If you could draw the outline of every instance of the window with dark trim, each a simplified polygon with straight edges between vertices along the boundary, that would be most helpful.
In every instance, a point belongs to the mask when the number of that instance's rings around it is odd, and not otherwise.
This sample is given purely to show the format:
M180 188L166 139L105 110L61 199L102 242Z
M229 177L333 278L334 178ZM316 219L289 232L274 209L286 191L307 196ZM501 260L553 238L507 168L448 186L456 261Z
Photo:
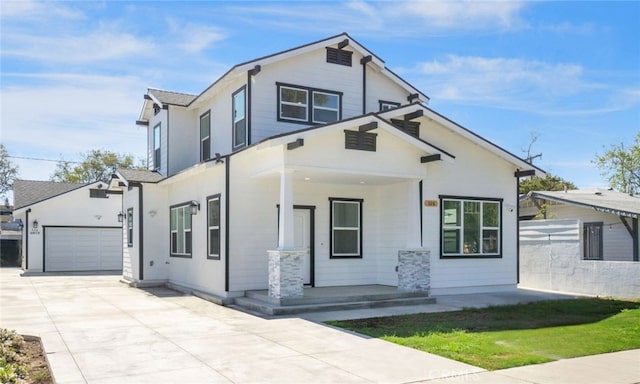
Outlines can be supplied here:
M330 202L330 258L362 258L362 209L363 199L358 199L329 198Z
M502 199L474 198L441 196L441 258L482 257L492 258L501 257L501 236L502 232L501 225Z
M191 257L192 241L192 217L189 203L184 203L186 204L170 207L170 255L177 257Z
M284 121L305 124L323 124L341 120L342 93L338 92L294 85L277 83L278 117L278 121Z
M210 127L210 110L201 115L200 118L200 160L205 161L211 158L211 150Z
M603 222L585 222L583 226L584 252L583 256L585 260L603 260Z
M233 132L233 149L237 149L247 145L247 134L246 111L246 86L244 86L232 94L232 100Z
M108 198L106 189L90 189L90 198Z
M133 208L128 208L127 211L127 241L128 247L133 247Z
M396 108L400 106L401 104L397 102L393 102L389 101L379 100L379 111L381 112Z
M335 48L330 47L326 47L326 62L336 64L347 66L352 66L352 56L353 52Z
M376 151L377 137L377 133L354 131L348 130L344 130L345 136L345 149L349 149L369 151Z
M220 194L207 197L207 246L208 250L206 258L219 260L220 258L221 230L220 207Z
M161 123L158 123L153 129L153 169L160 169L161 165Z

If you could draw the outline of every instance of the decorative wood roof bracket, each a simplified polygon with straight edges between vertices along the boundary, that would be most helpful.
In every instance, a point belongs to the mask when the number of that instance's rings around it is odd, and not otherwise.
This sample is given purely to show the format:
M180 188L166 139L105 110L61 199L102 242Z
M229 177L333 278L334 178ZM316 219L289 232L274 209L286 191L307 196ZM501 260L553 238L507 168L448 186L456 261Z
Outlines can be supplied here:
M521 171L519 170L514 173L514 177L518 178L530 176L535 176L535 170L527 170Z
M362 132L371 131L369 130L377 129L378 127L378 122L376 121L375 121L362 125L359 126L359 131Z
M294 141L287 144L287 150L291 150L304 146L304 139L300 138Z
M346 39L344 40L339 43L338 44L338 49L342 49L348 45L349 45L349 39Z
M422 156L421 159L421 163L427 163L431 162L438 161L442 160L441 155L442 154L432 154L434 155Z

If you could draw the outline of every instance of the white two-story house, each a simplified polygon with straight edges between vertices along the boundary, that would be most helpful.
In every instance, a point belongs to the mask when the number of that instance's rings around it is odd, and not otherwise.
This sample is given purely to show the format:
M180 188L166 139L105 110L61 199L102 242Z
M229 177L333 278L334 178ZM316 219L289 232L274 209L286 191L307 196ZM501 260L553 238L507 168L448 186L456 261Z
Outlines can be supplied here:
M138 124L148 127L149 171L118 170L113 184L123 188L124 279L136 285L167 283L225 298L241 296L248 290L268 289L272 298L300 297L303 286L326 287L376 284L435 293L478 292L515 288L517 281L517 235L518 177L544 172L429 108L427 96L384 66L385 62L345 33L237 65L197 95L148 89Z

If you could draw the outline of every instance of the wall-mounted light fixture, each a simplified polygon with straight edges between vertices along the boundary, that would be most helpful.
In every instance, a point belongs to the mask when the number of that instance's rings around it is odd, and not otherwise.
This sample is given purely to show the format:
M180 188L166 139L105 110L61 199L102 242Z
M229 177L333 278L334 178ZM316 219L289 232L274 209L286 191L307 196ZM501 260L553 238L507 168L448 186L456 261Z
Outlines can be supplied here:
M192 200L190 204L190 212L192 215L196 215L198 212L200 208L200 205L198 201Z
M506 204L505 207L508 212L512 212L514 211L516 207L512 204Z
M101 220L102 216L103 215L96 215L94 216L97 220Z
M118 213L117 218L118 222L121 223L126 219L126 213L125 213L121 211L121 212Z
M148 211L148 213L150 217L154 217L157 213L157 211L155 210L152 210Z
M32 225L33 230L37 230L38 228L38 224L39 224L37 220L33 220Z
M18 219L17 221L17 225L20 231L22 231L24 227L24 223L23 223L22 219Z

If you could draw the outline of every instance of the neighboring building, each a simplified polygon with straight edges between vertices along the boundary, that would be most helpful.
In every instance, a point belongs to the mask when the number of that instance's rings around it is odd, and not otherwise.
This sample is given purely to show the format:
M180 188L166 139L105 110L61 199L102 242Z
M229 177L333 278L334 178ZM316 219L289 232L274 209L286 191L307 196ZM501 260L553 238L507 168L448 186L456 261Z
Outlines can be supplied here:
M242 296L247 290L268 289L274 299L301 296L303 284L316 287L378 284L436 293L479 292L516 288L517 281L517 190L519 177L544 172L427 107L428 97L385 67L384 62L348 35L340 35L237 65L197 96L149 88L137 124L147 127L150 171L119 170L111 186L123 189L123 210L126 214L123 277L133 285L168 283L224 298Z
M0 207L0 266L7 267L18 267L20 264L20 238L21 240L20 224L13 219L13 205L6 204Z
M611 190L589 189L562 191L533 191L521 198L520 215L523 220L520 224L520 285L532 288L604 296L640 298L640 249L638 221L640 214L640 198Z
M14 187L15 218L22 223L22 268L27 272L92 271L122 271L122 227L118 220L118 213L122 210L121 190L113 191L107 190L108 184L101 182L79 184L42 181L15 180Z

